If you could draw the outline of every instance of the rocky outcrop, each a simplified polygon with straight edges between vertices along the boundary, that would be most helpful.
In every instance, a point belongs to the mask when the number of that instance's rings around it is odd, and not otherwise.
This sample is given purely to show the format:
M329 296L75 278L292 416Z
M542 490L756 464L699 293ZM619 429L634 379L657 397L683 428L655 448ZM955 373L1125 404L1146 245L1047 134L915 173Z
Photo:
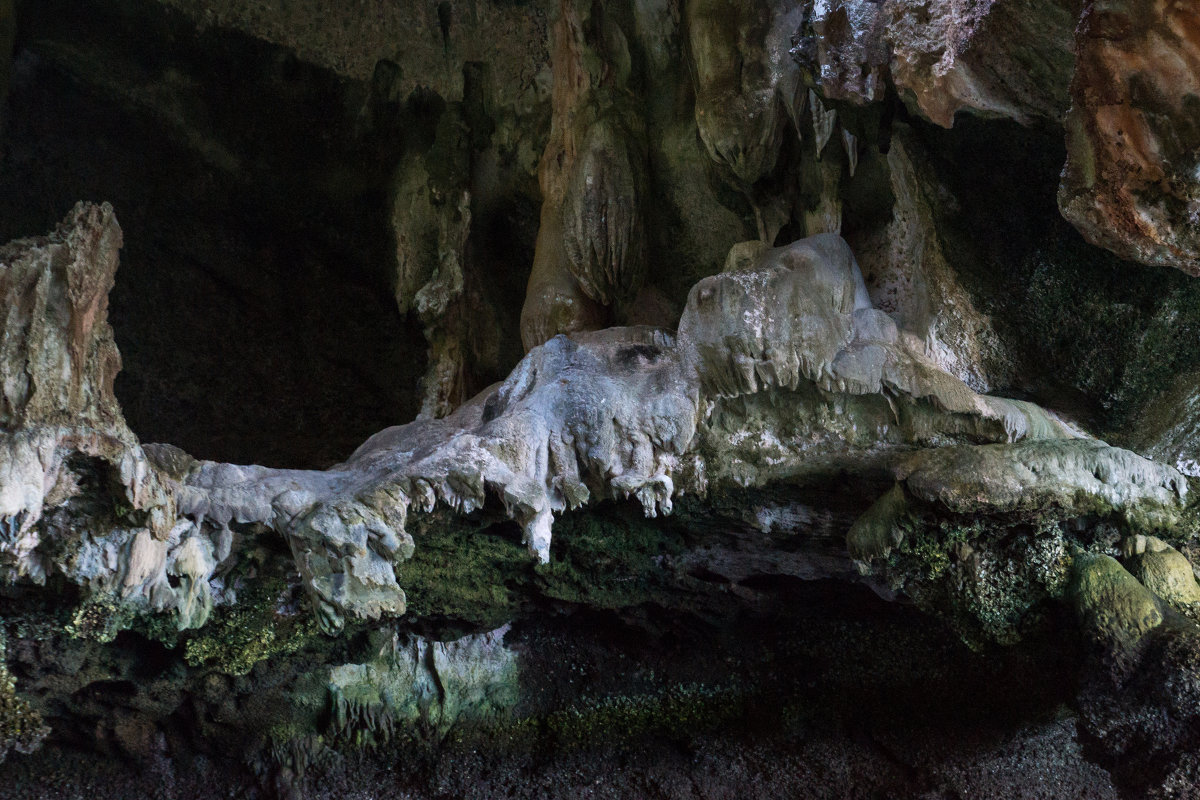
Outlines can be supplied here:
M15 680L10 673L6 663L7 649L7 637L0 631L0 763L3 763L9 752L28 754L34 752L51 730L45 725L41 715L31 707L28 701L16 692Z
M396 300L401 313L413 313L425 328L425 336L430 345L429 364L423 380L422 417L442 417L466 399L469 339L468 315L464 308L466 272L470 269L468 243L471 226L470 164L473 150L468 119L462 108L466 103L452 105L438 120L434 140L426 152L410 152L400 164L394 182L391 217L396 244ZM377 67L376 95L390 95L395 89L393 77L399 67L382 63Z
M1181 473L1090 438L1034 404L979 394L927 357L925 344L874 307L847 242L827 233L778 248L739 248L726 271L696 284L676 332L629 327L557 337L529 352L509 378L442 419L425 419L380 432L336 468L321 473L196 461L168 445L140 446L125 427L108 386L117 363L101 301L115 270L119 230L109 208L81 205L53 236L6 247L10 309L3 350L10 354L7 437L44 437L51 460L38 462L37 485L10 513L4 556L8 583L65 579L82 594L64 630L77 639L110 644L128 627L171 642L184 634L186 663L239 674L314 645L291 604L305 594L316 626L332 634L351 626L378 624L366 655L304 678L325 693L315 701L306 682L276 697L295 719L281 754L285 777L328 750L309 738L315 708L330 702L338 740L380 744L416 725L439 733L463 724L509 724L527 680L496 634L444 644L411 637L389 619L435 620L440 611L479 625L520 606L513 595L615 608L647 600L671 608L705 582L730 581L742 602L756 603L755 577L765 570L798 578L855 578L845 552L819 543L843 530L867 582L883 593L902 592L951 623L968 642L1012 644L1045 619L1046 604L1076 599L1083 632L1128 612L1127 595L1149 598L1142 630L1086 633L1097 647L1126 646L1152 634L1168 655L1137 657L1154 674L1188 675L1188 628L1166 626L1168 604L1193 613L1187 561L1169 546L1187 519L1188 486ZM828 485L832 475L875 485L891 475L897 484L852 527L847 509L824 510L803 499L804 487ZM661 531L611 519L596 534L580 535L580 518L622 498L634 501L648 518L679 513L703 544L689 548ZM1128 587L1110 591L1085 578L1096 558L1103 565L1111 531L1130 532ZM1149 708L1183 706L1148 686L1128 712L1129 736L1105 745L1115 754L1142 733ZM44 733L34 709L14 693L17 745L29 750ZM519 524L525 556L488 530L509 520ZM636 588L604 583L616 558L621 581L637 580ZM740 492L758 511L726 506ZM1104 726L1102 712L1087 711L1088 725ZM420 610L412 614L408 588L419 592ZM800 550L775 552L782 535ZM436 592L477 592L432 602ZM566 544L550 535L565 522ZM270 555L281 538L290 555Z
M1200 477L1200 449L1196 446L1200 438L1200 396L1197 392L1197 382L1200 377L1194 372L1184 372L1173 379L1170 384L1144 402L1135 415L1136 424L1128 442L1127 446L1151 458L1174 465L1183 473L1192 477Z
M858 459L886 460L888 450L953 441L1004 441L1077 435L1052 415L1029 404L978 395L903 340L890 318L871 308L856 264L844 241L831 234L766 252L748 269L707 279L694 288L676 335L648 329L617 329L554 339L530 353L504 384L479 396L444 420L394 427L371 438L346 463L323 474L203 463L192 465L179 480L178 501L183 514L220 524L258 522L284 533L325 623L340 628L345 613L372 618L404 612L404 596L389 564L412 553L409 515L444 507L467 514L500 500L506 515L522 526L525 545L543 562L550 560L553 516L607 498L635 498L649 517L670 512L676 497L732 486L757 486L830 469L831 461L852 469Z
M890 0L879 2L816 3L793 52L826 97L861 104L881 99L889 77L906 102L931 121L949 128L959 110L1008 117L1025 123L1038 118L1058 120L1068 106L1067 86L1071 73L1071 35L1075 21L1069 2L987 2L963 4L938 0Z
M124 526L83 538L74 557L53 564L96 596L138 597L155 609L176 609L181 629L203 624L212 607L210 580L235 553L231 524L272 526L287 542L324 626L339 630L346 615L369 619L402 614L407 606L392 565L414 552L409 513L427 514L442 506L464 515L499 501L508 517L521 524L525 545L543 562L549 560L554 515L606 498L636 498L648 516L670 512L676 498L728 486L758 486L860 461L886 462L889 449L964 441L1003 441L1076 435L1070 428L1035 406L976 394L904 341L889 317L871 308L861 276L846 243L834 235L824 235L764 253L744 270L706 279L693 290L677 335L648 329L621 329L554 340L530 353L503 385L484 393L444 420L417 422L380 432L341 465L325 473L195 462L170 448L152 448L153 468L129 435L120 457L142 467L128 479L131 506L155 519L146 531ZM21 574L46 574L52 541L71 535L69 524L36 527L43 496L29 496L9 517L24 517L9 555ZM115 251L106 251L101 274L115 267ZM167 574L180 575L178 589L167 582Z
M503 644L508 627L468 636L449 642L428 641L420 637L400 637L396 632L383 629L374 634L372 649L379 653L373 663L336 665L329 672L329 689L335 719L334 728L341 737L368 736L387 742L397 727L421 723L443 733L465 721L478 723L507 714L519 699L518 666L517 654Z
M392 10L363 6L375 23L306 6L210 4L124 0L80 43L49 0L31 9L18 83L26 115L44 82L110 98L121 114L170 131L216 189L258 185L251 171L289 175L250 194L280 213L342 246L228 255L222 298L264 304L235 274L270 271L286 289L316 276L289 268L354 253L378 273L363 293L411 320L411 375L425 372L416 420L378 431L328 470L288 469L194 457L172 444L140 444L112 393L120 361L106 315L121 236L111 207L80 204L54 234L0 248L0 629L0 755L35 750L14 790L57 783L60 747L137 759L163 780L231 763L215 747L244 753L254 780L288 793L352 794L329 776L389 764L378 790L414 796L558 796L583 793L615 751L614 792L637 793L687 775L695 792L803 796L833 784L863 796L1155 795L1190 782L1197 766L1195 514L1190 294L1178 273L1131 291L1122 265L1078 240L1054 211L1057 127L1070 68L1070 13L1062 3L625 3L439 4L414 12L402 37ZM225 95L186 103L190 62L117 52L104 34L149 13L199 63L228 48L252 87L273 86L292 103L275 126L264 111L253 143L219 121ZM395 335L363 318L341 326L308 320L312 305L281 304L357 370ZM299 346L288 370L345 417L371 380L329 380ZM302 153L276 161L282 131L313 108L336 109L311 171ZM206 212L170 215L136 202L129 219L153 218L173 241L220 249L193 234ZM169 296L155 281L214 268L208 256L136 273L155 299ZM1091 408L1119 398L1129 409L1151 397L1139 424ZM37 127L27 128L6 165L42 152ZM292 247L264 213L262 240ZM979 165L1021 159L1002 176ZM1048 374L1083 352L1067 378Z
M1012 364L990 318L980 312L949 262L940 230L940 221L954 201L923 165L928 160L909 128L896 125L887 158L890 188L895 199L889 224L856 237L855 246L874 305L890 314L901 329L911 332L925 343L926 352L938 365L978 391L985 392L993 385L1006 385L1010 380Z
M80 481L88 479L70 467L71 460L93 463L105 481L115 481L128 508L144 514L146 538L164 540L173 525L173 508L121 414L111 388L121 362L107 320L107 300L116 269L121 232L111 207L79 204L51 236L12 243L0 250L6 320L0 344L4 353L3 438L3 490L0 494L0 515L5 520L0 559L7 575L43 581L52 568L50 554L38 552L39 528L55 524L44 516L81 493ZM119 577L149 595L152 568L138 560L138 565ZM158 569L157 582L166 586L166 576Z
M757 216L759 238L772 243L791 209L774 207L754 186L774 172L789 122L798 131L807 96L798 74L786 55L789 38L802 22L802 8L767 2L754 2L749 10L727 0L707 0L686 5L683 18L696 92L696 124L707 151L725 179L748 196Z
M514 73L500 82L513 88L514 98L527 91L543 64L547 19L543 10L491 3L467 9L433 6L403 9L381 1L360 9L341 8L333 11L321 2L307 2L297 5L278 0L252 6L238 0L224 0L215 3L192 0L158 0L164 5L177 9L203 28L219 27L243 30L260 39L286 46L307 61L360 80L369 78L380 60L393 60L401 52L406 66L401 95L405 96L422 85L454 99L461 99L463 74L456 66L464 61L481 61L495 64Z
M1123 258L1147 264L1172 267L1200 276L1200 186L1196 174L1200 132L1196 125L1197 76L1200 72L1200 15L1190 4L1151 2L1086 3L1077 34L1077 68L1071 85L1072 107L1065 123L1069 154L1058 196L1062 212L1090 242L1108 248Z
M538 168L542 195L542 216L522 317L522 339L527 350L550 339L554 335L604 327L611 306L631 300L644 275L643 222L646 187L646 169L642 125L629 84L631 70L628 37L615 16L598 6L563 0L552 35L554 87L550 138Z

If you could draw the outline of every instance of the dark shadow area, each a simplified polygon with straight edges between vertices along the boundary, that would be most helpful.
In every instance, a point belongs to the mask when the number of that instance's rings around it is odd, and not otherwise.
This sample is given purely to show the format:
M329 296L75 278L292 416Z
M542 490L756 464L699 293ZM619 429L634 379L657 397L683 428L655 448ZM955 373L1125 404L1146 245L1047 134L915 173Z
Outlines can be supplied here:
M908 118L929 156L929 164L951 195L944 200L948 223L940 228L946 253L983 311L989 314L1018 359L1019 386L999 387L1000 393L1026 398L1072 414L1116 442L1148 398L1169 384L1176 375L1200 363L1195 343L1200 335L1200 284L1180 271L1129 262L1087 242L1060 214L1057 204L1058 177L1067 156L1061 128L1047 125L1024 127L1014 122L991 120L960 114L951 130Z
M297 60L286 50L218 28L199 32L182 17L144 0L115 3L40 0L21 6L16 61L0 164L0 240L44 234L80 199L112 202L126 236L109 315L125 365L115 387L129 424L143 441L169 441L201 458L292 467L325 467L347 456L362 440L383 427L409 421L416 413L426 345L417 326L401 318L393 301L387 191L399 147L367 146L357 129L365 88Z
M1079 657L1069 621L1050 614L1046 625L1018 646L973 653L950 631L913 608L881 602L865 588L829 581L781 581L758 586L758 608L737 610L715 628L659 607L533 615L517 618L505 642L520 654L521 713L537 723L498 729L482 742L466 729L436 741L401 740L364 748L335 740L299 774L290 771L304 748L267 755L254 750L244 731L265 711L246 698L255 693L277 691L309 657L267 663L237 683L195 676L178 695L165 693L155 711L171 711L166 726L156 729L149 713L127 711L163 685L149 677L132 701L127 686L109 680L92 684L76 696L124 722L90 742L64 720L41 752L12 761L0 791L3 800L45 790L76 798L89 786L92 800L125 797L162 784L172 797L366 797L369 791L414 798L733 797L1115 797L1108 774L1081 756L1071 707ZM223 730L235 712L239 719L223 750L196 732ZM113 658L132 664L145 644L119 639Z

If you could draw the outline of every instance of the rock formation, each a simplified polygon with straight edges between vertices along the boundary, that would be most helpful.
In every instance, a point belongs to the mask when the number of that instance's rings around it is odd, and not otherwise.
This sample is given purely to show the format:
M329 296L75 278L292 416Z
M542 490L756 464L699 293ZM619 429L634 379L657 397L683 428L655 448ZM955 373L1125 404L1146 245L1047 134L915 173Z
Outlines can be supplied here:
M644 269L642 250L645 158L639 144L641 123L629 85L630 57L625 31L601 6L563 1L551 38L554 81L550 138L538 168L543 201L538 238L522 315L521 336L527 350L550 339L554 335L604 327L608 307L619 301L628 301L640 284Z
M625 2L435 3L402 18L387 3L337 10L310 3L18 2L0 170L0 306L0 800L99 785L97 800L142 792L150 779L183 796L260 791L291 797L351 796L369 784L403 796L579 796L610 780L614 796L741 793L807 797L835 785L851 796L1188 796L1200 782L1197 377L1200 372L1189 133L1191 12L1176 6L1005 2ZM261 458L223 456L244 412L280 441ZM48 236L42 219L62 199L113 191L116 203L79 202ZM260 395L251 377L279 373L295 391ZM197 390L220 411L194 420ZM174 420L182 438L142 435ZM12 15L0 1L0 51Z
M1150 3L1086 3L1076 38L1077 64L1071 87L1072 106L1065 122L1069 155L1058 197L1063 213L1091 241L1131 260L1181 269L1192 275L1200 274L1200 200L1196 170L1200 136L1195 123L1196 76L1200 70L1200 13L1188 4Z

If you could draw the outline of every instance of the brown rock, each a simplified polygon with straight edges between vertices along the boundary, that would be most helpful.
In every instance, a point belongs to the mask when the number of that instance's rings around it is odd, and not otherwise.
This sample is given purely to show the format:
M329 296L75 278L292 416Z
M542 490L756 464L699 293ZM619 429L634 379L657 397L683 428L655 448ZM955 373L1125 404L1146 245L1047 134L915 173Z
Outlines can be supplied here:
M122 234L111 206L79 203L51 236L22 240L0 247L0 296L7 313L0 336L3 382L0 388L0 423L9 429L40 424L76 425L87 424L128 434L113 392L113 381L122 364L107 320L108 294L114 283Z
M1118 2L1087 3L1077 34L1078 63L1071 89L1073 105L1066 121L1068 157L1059 191L1059 209L1091 243L1108 248L1121 257L1151 265L1170 266L1200 276L1200 9L1193 3L1170 0L1122 0Z
M642 207L647 159L642 141L642 122L626 86L631 68L627 39L619 24L599 7L563 0L552 34L553 106L550 137L538 168L543 204L534 258L521 319L522 340L527 351L558 334L604 327L609 306L630 299L644 277Z

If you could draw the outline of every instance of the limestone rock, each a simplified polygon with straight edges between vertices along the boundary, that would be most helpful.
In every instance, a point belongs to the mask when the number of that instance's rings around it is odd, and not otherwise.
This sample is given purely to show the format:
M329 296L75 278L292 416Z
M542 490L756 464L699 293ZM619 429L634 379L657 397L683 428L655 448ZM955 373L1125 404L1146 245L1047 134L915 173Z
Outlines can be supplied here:
M1083 555L1075 560L1072 591L1078 612L1094 636L1114 647L1133 649L1148 634L1163 623L1164 615L1161 601L1142 585L1113 558L1103 555Z
M0 262L4 267L1 288L6 316L3 354L5 365L1 423L8 429L46 425L81 423L101 427L116 427L120 418L111 384L121 364L107 319L108 294L112 287L122 237L112 207L78 204L51 237L14 242L0 248Z
M522 340L527 350L558 334L602 328L610 306L630 300L644 277L643 226L646 162L641 118L629 89L631 64L627 35L614 14L586 3L563 0L552 34L554 88L550 137L538 168L542 193L542 213L521 323Z
M1200 613L1200 586L1197 582L1192 565L1183 554L1155 536L1138 535L1129 538L1122 544L1127 566L1143 585L1178 611L1193 617Z
M999 115L1025 122L1038 118L1058 120L1067 106L1066 85L1070 75L1071 35L1074 23L1070 2L1030 0L965 4L944 0L892 0L886 4L890 13L887 35L892 48L891 75L901 93L910 93L920 111L933 121L949 128L956 111L963 108L986 114Z
M744 195L755 213L758 238L770 244L789 219L791 202L787 194L773 196L765 188L776 168L789 126L799 134L807 98L798 70L788 54L789 41L803 19L803 7L765 0L755 0L748 8L729 0L704 0L685 5L682 22L695 90L695 123L704 147L722 180Z
M1169 529L1180 521L1188 493L1187 481L1177 470L1093 439L1035 439L1009 444L944 447L916 453L897 468L897 486L873 505L850 529L849 546L855 558L868 559L884 556L904 538L899 526L905 515L919 506L967 518L1019 518L1033 515L1064 519L1116 515L1132 527L1141 530Z
M260 276L225 288L256 303L260 286L279 292L284 318L325 259L369 301L380 294L422 329L429 356L419 417L378 432L329 470L291 470L194 458L170 445L140 445L111 393L120 360L105 315L121 234L109 207L80 205L57 233L0 249L0 755L36 747L53 719L60 739L181 769L197 742L219 741L283 796L340 791L338 773L376 760L439 783L430 796L525 792L530 763L552 794L589 791L551 768L561 744L575 770L615 733L622 755L667 763L656 783L731 759L743 793L802 797L808 781L853 774L851 793L978 795L971 769L1012 793L1053 774L1031 794L1154 796L1143 784L1194 785L1200 754L1200 585L1185 554L1194 552L1195 375L1186 374L1145 413L1145 428L1107 445L1022 395L1090 412L1034 361L1072 292L1037 293L1087 280L1090 250L1043 217L1055 182L988 173L967 161L1004 137L1050 150L1067 100L1075 16L1067 0L626 1L431 2L419 8L364 0L348 10L306 0L83 2L104 22L93 29L61 13L73 0L41 0L23 31L16 100L36 119L6 162L39 176L42 135L112 104L195 164L177 195L240 198L246 232L160 203L121 203L173 241L238 255L185 268ZM1188 237L1190 85L1188 9L1087 2L1075 106L1067 184L1090 168L1149 215L1143 179L1168 198L1150 222L1172 248ZM1132 340L1150 302L1122 282L1088 295L1087 342ZM302 344L284 367L347 419L371 381L326 380ZM1092 139L1115 107L1125 136L1170 168L1118 174ZM392 336L363 322L325 343L355 373ZM1135 380L1139 402L1182 356L1140 372L1098 346L1096 384ZM824 735L859 725L864 691L900 720L866 748ZM777 757L773 732L729 757L727 726L757 721L763 707L798 747ZM1130 354L1185 340L1195 327L1173 299ZM925 734L940 707L968 708L962 745ZM833 722L796 729L791 709L845 706ZM130 357L153 324L143 306L131 308ZM331 439L325 414L295 421L296 436ZM41 118L41 88L84 94ZM109 35L136 24L152 55ZM743 781L765 763L798 782ZM44 180L101 162L76 155ZM1009 160L1014 174L1046 161L1044 152ZM280 146L319 109L314 135ZM101 129L96 151L131 158ZM865 587L899 604L877 615ZM336 310L309 323L319 343ZM1101 208L1085 191L1063 208ZM985 118L945 131L961 110ZM945 621L969 649L916 613ZM1025 336L1021 304L1040 304ZM169 769L164 791L189 792ZM447 749L425 760L422 738Z
M386 742L396 727L420 722L441 735L462 721L484 721L506 714L517 701L518 664L516 654L503 644L508 625L494 631L466 636L450 642L430 641L418 636L402 637L387 628L376 633L373 643L379 655L372 663L340 665L329 670L329 691L333 702L334 728L342 736L367 735Z
M371 618L404 611L404 597L391 565L420 546L408 529L410 515L444 507L463 515L500 502L507 516L522 525L526 545L542 562L549 559L553 515L607 498L637 498L648 516L671 512L676 496L701 493L711 486L762 486L773 480L829 471L831 458L848 470L901 454L906 447L971 440L1002 441L1075 436L1072 430L1033 405L978 395L902 341L889 317L871 308L862 277L844 240L827 234L764 252L746 270L707 278L694 289L676 335L653 329L628 328L558 337L531 351L504 383L481 394L444 420L423 420L383 431L370 439L343 464L323 473L200 463L174 485L182 513L218 525L254 522L273 526L286 537L327 628L338 629L345 614ZM843 418L837 409L856 409Z
M1071 593L1084 630L1090 638L1089 660L1083 671L1078 698L1082 727L1107 757L1120 764L1124 781L1135 791L1150 795L1152 788L1190 785L1191 756L1197 745L1196 703L1200 696L1200 626L1174 611L1170 606L1108 555L1086 555L1076 557ZM1149 766L1158 760L1179 764L1168 769L1166 777ZM1149 544L1143 555L1166 553ZM1163 577L1152 569L1151 580ZM1170 796L1160 789L1156 796Z
M1077 67L1071 86L1072 106L1066 122L1068 157L1058 192L1062 212L1091 243L1108 248L1121 257L1151 265L1176 267L1192 275L1200 275L1200 181L1197 177L1200 131L1196 98L1200 95L1200 13L1193 4L1152 0L1126 0L1122 2L1086 3L1077 34Z
M1180 374L1167 386L1146 402L1135 417L1137 423L1131 427L1127 446L1149 458L1173 465L1183 473L1192 477L1200 477L1200 421L1200 373L1189 371Z
M646 202L643 172L645 157L634 133L604 118L590 127L564 201L564 245L572 274L588 297L606 306L629 299L641 280L644 272L642 205Z
M787 42L800 23L801 8L757 0L747 9L729 0L705 0L686 5L684 24L686 28L697 93L696 122L709 155L742 187L750 187L773 170L778 156L787 117L798 118L805 98L795 69L787 57Z
M50 503L61 504L80 492L69 459L80 457L105 463L128 506L146 512L148 526L158 540L166 537L174 518L171 502L122 417L111 387L121 362L107 320L107 298L117 266L121 232L111 207L80 203L51 236L18 241L0 248L0 289L6 314L0 344L4 394L0 397L0 476L0 519L4 520L0 537L0 569L41 582L49 565L46 555L37 552L42 534L38 525Z
M1093 439L1029 441L1014 444L936 449L917 455L906 466L905 484L914 495L927 502L936 502L957 513L1006 512L1052 508L1073 508L1076 513L1086 513L1090 504L1098 508L1108 506L1150 526L1170 524L1172 514L1178 514L1188 493L1187 480L1174 469Z
M924 344L926 354L943 369L960 378L976 391L987 392L992 385L1008 383L1013 367L991 320L978 309L949 262L940 231L947 211L942 189L922 166L927 157L906 126L897 126L887 155L890 183L895 202L888 226L855 239L856 253L875 306L889 313L900 328L914 333Z
M814 3L803 30L799 31L791 52L799 65L808 71L826 98L864 104L881 100L885 94L890 54L886 36L888 17L884 3L860 2L841 2L837 3Z
M1067 86L1071 73L1071 36L1075 21L1070 3L1036 1L959 3L948 0L847 0L831 3L817 3L792 52L826 97L862 104L880 99L887 76L920 113L939 125L950 127L958 110L1008 117L1026 123L1036 118L1058 120L1068 105Z
M714 493L802 484L821 477L897 475L899 483L872 524L874 545L895 546L894 519L912 505L939 506L950 514L1020 515L1054 509L1065 516L1114 513L1146 529L1173 524L1181 510L1187 487L1179 472L1089 439L1033 404L980 395L928 358L924 346L872 305L861 272L846 241L824 233L780 248L746 248L729 271L703 279L694 287L676 333L650 328L620 328L556 337L530 351L508 378L439 420L427 418L376 433L343 463L323 473L197 461L169 446L141 448L123 426L114 404L89 399L77 413L92 425L111 424L117 472L93 461L69 461L47 491L20 498L26 516L7 523L5 559L30 575L54 573L83 588L86 599L71 624L76 635L110 642L133 618L168 611L179 630L202 626L241 590L224 579L254 536L281 535L322 629L336 633L349 618L377 621L404 615L409 603L396 566L420 549L432 526L477 526L480 520L514 520L533 559L549 561L555 515L610 499L635 499L647 516L673 513L677 502L697 503ZM395 639L380 642L382 661L338 667L329 680L344 730L387 736L394 719L421 718L438 727L474 708L502 709L511 697L505 656L493 670L494 640L445 645ZM734 575L770 564L803 575L846 575L845 559L789 557L711 548L679 563L720 565ZM90 504L113 495L96 476L119 474L129 509L97 517L87 532L78 527ZM5 341L5 352L28 353L33 345L18 326ZM57 406L26 403L26 418L60 412ZM18 464L28 423L11 436ZM1002 617L986 623L1003 638L1013 623ZM92 254L108 271L116 265L113 251ZM70 284L68 275L49 275L47 289ZM1044 559L1052 570L1064 553L1051 547ZM773 535L774 522L759 520L756 535Z
M528 85L528 78L542 67L545 54L546 8L538 3L532 7L491 4L474 7L471 13L452 13L444 33L437 5L402 7L380 0L365 6L332 8L318 0L307 0L299 4L278 0L249 5L239 0L159 0L192 18L197 26L231 28L294 50L300 57L345 76L361 80L369 79L377 62L403 53L407 71L401 91L405 96L419 86L428 86L448 98L462 97L462 73L456 66L465 61L485 61L501 65L514 74L502 81L514 91L508 102L515 102Z

